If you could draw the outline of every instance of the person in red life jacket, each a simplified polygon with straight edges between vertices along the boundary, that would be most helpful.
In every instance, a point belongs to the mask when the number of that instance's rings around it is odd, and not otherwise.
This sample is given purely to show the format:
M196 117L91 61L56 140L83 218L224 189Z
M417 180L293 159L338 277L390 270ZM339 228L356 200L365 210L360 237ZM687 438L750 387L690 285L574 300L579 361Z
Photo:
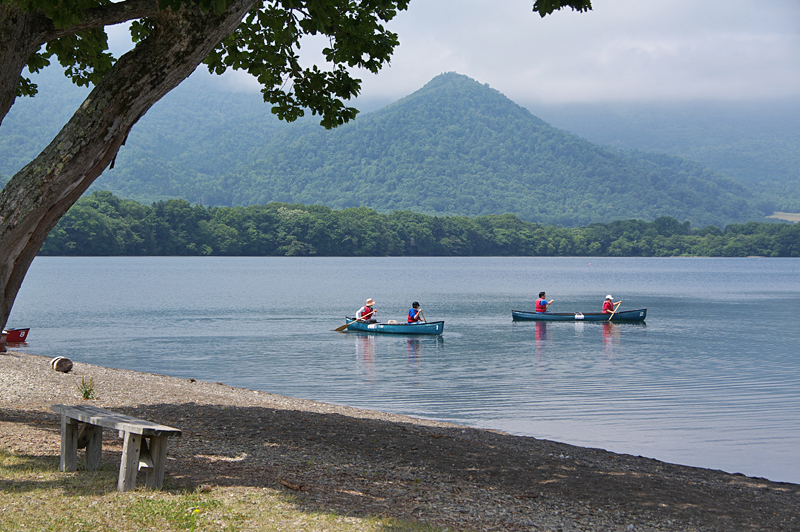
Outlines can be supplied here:
M613 302L613 298L611 295L607 295L603 305L602 313L606 314L607 313L613 313L616 311L616 307L622 302L621 300L615 303Z
M536 313L542 313L547 312L547 306L553 303L554 300L546 301L546 294L544 291L539 293L539 297L536 301L535 308Z
M375 319L377 312L374 308L375 303L372 298L367 298L365 306L359 309L356 314L356 320L362 322L370 323L374 323L378 320Z
M417 323L421 321L427 323L421 309L419 309L420 304L415 301L412 304L412 308L408 312L407 323Z

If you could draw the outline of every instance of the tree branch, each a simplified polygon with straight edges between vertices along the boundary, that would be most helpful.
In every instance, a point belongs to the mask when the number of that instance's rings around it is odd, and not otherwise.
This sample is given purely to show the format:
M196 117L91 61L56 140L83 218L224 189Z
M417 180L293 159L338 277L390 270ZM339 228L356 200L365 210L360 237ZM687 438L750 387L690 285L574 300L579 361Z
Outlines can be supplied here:
M30 57L48 42L82 31L100 28L142 18L155 16L159 12L157 0L127 0L88 9L80 23L64 28L58 28L40 11L23 11L16 4L0 5L0 124L15 101L15 95L20 77Z
M155 16L159 11L157 0L125 0L125 1L87 9L80 23L61 29L53 28L53 33L46 36L45 42L81 31L109 26L140 19Z

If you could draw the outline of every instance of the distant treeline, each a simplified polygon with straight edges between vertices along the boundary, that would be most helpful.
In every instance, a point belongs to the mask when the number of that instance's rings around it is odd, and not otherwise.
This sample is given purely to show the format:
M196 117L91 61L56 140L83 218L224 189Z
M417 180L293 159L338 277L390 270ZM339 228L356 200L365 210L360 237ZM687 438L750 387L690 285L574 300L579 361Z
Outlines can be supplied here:
M41 249L40 255L64 256L156 255L275 256L309 255L338 256L699 256L738 257L746 256L800 257L800 224L750 222L729 225L723 230L713 225L698 229L670 217L661 217L652 222L628 220L592 224L582 228L565 228L526 222L511 214L470 217L439 217L404 211L382 214L365 207L334 210L325 206L275 203L242 207L206 207L179 200L160 201L149 206L119 198L104 190L81 198L57 224Z

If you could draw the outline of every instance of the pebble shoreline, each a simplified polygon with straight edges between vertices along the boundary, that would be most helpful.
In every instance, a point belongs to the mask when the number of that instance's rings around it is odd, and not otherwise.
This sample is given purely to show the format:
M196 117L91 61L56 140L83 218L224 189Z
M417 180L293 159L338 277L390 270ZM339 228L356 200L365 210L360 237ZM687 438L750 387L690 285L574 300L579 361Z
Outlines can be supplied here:
M57 456L60 451L59 418L50 408L52 404L91 404L180 428L185 434L169 444L166 489L182 489L210 483L218 488L283 489L294 485L307 509L421 520L452 530L548 530L623 531L677 530L694 531L743 530L800 531L800 485L665 463L655 460L410 417L303 400L214 383L102 367L76 362L69 373L55 372L48 358L12 350L0 355L0 447L16 453ZM90 401L81 398L78 385L90 379L97 398ZM105 435L103 448L118 459L119 445L114 435Z

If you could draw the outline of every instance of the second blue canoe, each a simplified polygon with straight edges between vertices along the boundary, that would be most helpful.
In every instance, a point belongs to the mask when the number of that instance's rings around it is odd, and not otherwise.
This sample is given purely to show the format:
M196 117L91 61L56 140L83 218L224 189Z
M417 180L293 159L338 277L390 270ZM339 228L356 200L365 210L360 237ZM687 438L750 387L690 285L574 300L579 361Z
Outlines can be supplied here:
M573 312L555 313L548 312L544 313L538 313L531 311L512 310L512 317L514 321L586 321L641 322L645 320L647 312L646 308L641 309L618 311L612 316L600 312L588 313Z

